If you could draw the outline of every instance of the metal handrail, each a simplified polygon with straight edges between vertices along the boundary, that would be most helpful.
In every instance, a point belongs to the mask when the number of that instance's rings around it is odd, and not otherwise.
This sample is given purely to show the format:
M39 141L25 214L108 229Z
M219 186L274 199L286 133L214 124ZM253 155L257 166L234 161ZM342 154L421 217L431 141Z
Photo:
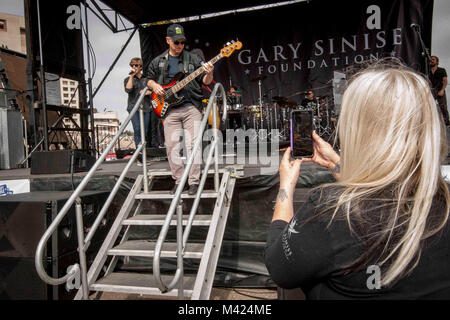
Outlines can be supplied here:
M45 270L43 264L43 259L44 249L47 242L67 213L73 204L80 195L94 174L97 169L102 163L119 138L138 109L140 110L140 118L141 128L144 128L143 111L140 107L146 93L149 90L146 86L142 91L135 105L118 131L107 147L72 194L45 232L38 244L35 256L35 264L36 270L40 278L45 282L52 285L58 285L65 282L74 276L76 268L72 268L72 271L60 278L54 278L49 276ZM144 190L148 190L148 174L146 168L146 149L145 130L141 130L141 141L134 154L127 164L100 212L90 230L84 240L79 234L78 243L80 261L85 261L85 253L95 232L99 226L104 216L120 186L127 172L142 149L143 161ZM85 263L81 263L81 276L83 287L87 288L87 272ZM77 230L83 230L82 219L77 219ZM86 290L83 290L83 298L87 299ZM77 210L81 209L81 204L77 202Z
M170 206L155 247L153 263L153 274L160 290L164 293L174 289L177 284L179 284L179 290L183 288L183 277L182 279L183 268L182 257L185 245L199 204L200 198L212 159L213 153L215 157L215 167L214 171L215 191L218 192L219 186L218 148L217 123L217 110L213 107L213 139L204 170L198 189L183 236L183 239L177 235L178 258L177 263L177 269L173 279L168 286L163 282L160 272L160 259L162 246L166 238L171 221L176 209L179 205L182 193L195 157L199 149L203 139L203 135L210 111L216 99L217 92L220 88L223 102L223 119L226 119L227 112L226 101L226 96L224 88L221 83L216 83L211 95L200 126L199 134L195 139L194 146L188 159L187 164ZM182 214L181 210L177 210L178 220L177 227L179 231L182 227ZM177 293L182 299L182 293Z

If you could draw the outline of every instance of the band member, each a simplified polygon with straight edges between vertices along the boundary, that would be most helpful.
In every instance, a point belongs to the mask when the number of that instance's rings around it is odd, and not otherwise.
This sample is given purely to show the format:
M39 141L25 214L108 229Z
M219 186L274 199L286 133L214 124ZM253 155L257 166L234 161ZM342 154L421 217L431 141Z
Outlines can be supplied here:
M128 98L127 111L131 112L137 101L140 95L141 90L145 87L147 80L143 77L142 72L142 61L139 57L131 58L130 65L131 69L128 76L124 79L124 86L125 90L128 94ZM147 133L149 128L152 113L150 109L150 101L148 96L151 92L147 92L147 94L144 98L142 103L144 110L144 132ZM134 140L136 147L141 143L141 131L139 111L138 113L137 111L131 120L133 128L134 134ZM141 161L141 157L139 157L137 162L139 166ZM149 144L153 143L150 139Z
M231 85L228 92L227 93L227 102L231 107L231 109L228 115L228 124L227 129L234 129L241 128L242 126L242 113L239 109L242 104L242 98L239 93L238 95L238 90L237 86L233 85Z
M233 85L231 85L227 94L228 94L228 96L232 97L236 97L237 95L237 87Z
M314 98L314 93L312 90L308 90L306 96L305 95L305 99L302 100L301 105L302 107L307 108L312 110L316 110L317 106L317 103Z
M164 95L164 90L161 85L169 84L174 77L180 71L187 75L203 66L204 72L179 92L178 95L184 97L183 102L179 105L170 108L164 118L164 131L167 155L173 178L176 184L170 193L174 194L181 180L184 168L180 155L180 138L184 129L184 140L187 151L188 158L194 146L194 140L198 131L202 117L201 111L202 107L202 84L209 85L213 79L213 72L214 68L211 63L206 63L197 55L183 49L186 42L186 38L183 27L178 24L173 24L168 27L166 39L169 49L157 57L150 63L148 71L148 81L147 86L158 95ZM188 180L189 188L188 194L192 195L197 192L200 176L201 152L198 152L190 171Z
M447 101L446 94L445 90L447 85L447 74L445 68L438 67L439 63L439 58L436 56L432 56L430 62L430 69L429 78L431 82L433 95L437 102L439 106L446 126L450 125L449 120L449 116L447 106Z

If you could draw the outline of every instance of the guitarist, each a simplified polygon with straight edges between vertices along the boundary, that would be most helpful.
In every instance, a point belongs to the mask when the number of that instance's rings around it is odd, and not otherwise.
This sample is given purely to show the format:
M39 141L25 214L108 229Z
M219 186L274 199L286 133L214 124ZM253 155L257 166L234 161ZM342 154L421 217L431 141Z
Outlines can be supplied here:
M147 85L152 91L158 95L164 95L164 90L161 85L169 84L177 73L183 72L186 76L203 66L205 72L200 75L184 87L177 95L185 97L179 105L171 107L166 114L164 120L164 132L166 144L166 151L173 178L176 184L170 193L174 194L182 177L184 167L180 155L180 137L184 131L185 143L188 158L194 145L194 140L199 129L202 117L201 109L203 96L202 93L202 84L208 85L212 82L214 68L211 63L206 63L197 55L184 50L186 39L183 27L178 24L173 24L168 27L166 39L169 49L157 57L150 63L147 75L149 80ZM189 174L188 182L189 186L188 194L192 195L196 194L200 178L200 168L202 161L202 156L200 151L195 158Z

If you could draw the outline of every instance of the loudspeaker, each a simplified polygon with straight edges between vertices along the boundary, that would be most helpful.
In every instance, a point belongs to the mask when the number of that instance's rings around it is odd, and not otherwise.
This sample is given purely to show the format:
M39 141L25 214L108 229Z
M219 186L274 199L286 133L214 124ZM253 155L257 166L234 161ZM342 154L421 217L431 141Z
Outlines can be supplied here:
M72 192L64 191L42 191L0 197L0 299L30 299L49 300L72 299L76 293L76 289L68 292L64 285L56 286L47 285L39 277L34 266L34 258L38 242L54 218L70 196ZM67 213L57 229L47 243L44 265L48 274L53 277L60 277L66 274L68 266L79 263L75 210L74 204ZM98 191L85 191L81 195L84 229L86 235L93 223L110 192ZM87 252L87 261L89 267L111 226L117 214L117 209L110 207L95 235Z
M62 174L66 173L87 171L95 164L96 160L94 157L76 150L59 150L55 151L42 151L33 153L31 157L31 167L30 174Z

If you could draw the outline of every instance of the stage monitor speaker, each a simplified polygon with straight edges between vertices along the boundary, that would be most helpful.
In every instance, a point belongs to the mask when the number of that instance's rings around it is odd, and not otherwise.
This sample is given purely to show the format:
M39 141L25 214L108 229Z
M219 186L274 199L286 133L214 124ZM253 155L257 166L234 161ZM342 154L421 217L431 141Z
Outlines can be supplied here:
M42 151L33 153L31 157L31 167L30 174L57 174L72 173L88 171L94 164L96 160L94 157L76 150L59 150L55 151Z
M67 291L64 284L57 286L48 285L40 279L35 268L34 259L38 243L43 234L72 193L68 191L41 191L0 197L0 300L61 300L72 299L76 293L76 290ZM58 278L65 275L69 266L79 262L75 209L74 204L69 210L57 229L47 243L44 261L44 266L48 274L53 277ZM100 191L86 191L81 194L82 208L85 235L89 231L108 196L110 192ZM114 207L110 207L95 234L87 251L87 257L88 267L92 263L116 216L118 210Z

